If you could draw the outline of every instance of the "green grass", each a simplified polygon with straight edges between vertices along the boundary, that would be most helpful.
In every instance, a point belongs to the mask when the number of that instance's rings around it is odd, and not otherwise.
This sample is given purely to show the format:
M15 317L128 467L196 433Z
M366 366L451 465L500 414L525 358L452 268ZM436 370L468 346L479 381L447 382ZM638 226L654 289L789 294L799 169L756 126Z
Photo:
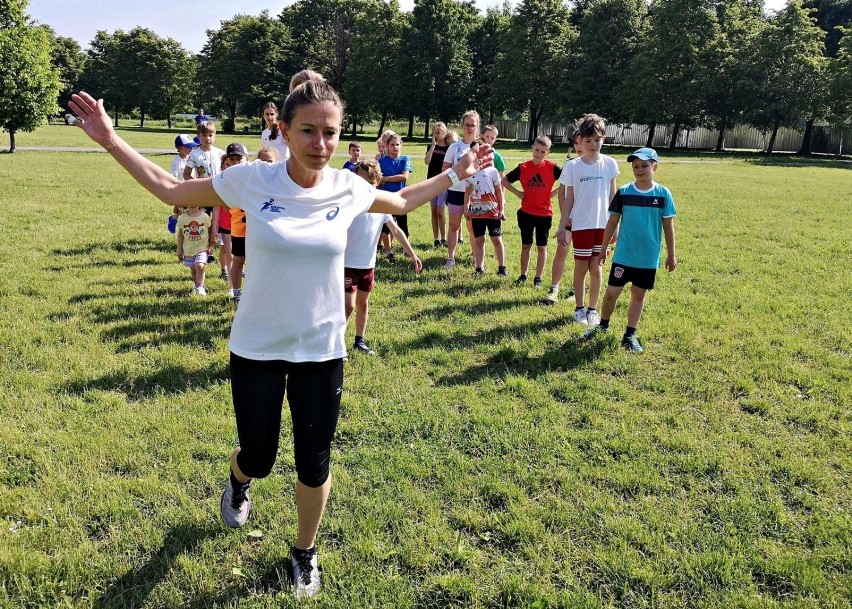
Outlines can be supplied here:
M583 344L580 329L567 323L573 300L547 309L538 305L539 290L512 288L489 258L487 278L477 281L465 265L443 272L443 252L432 248L426 208L412 213L412 235L426 268L417 278L404 262L379 265L368 338L381 357L353 357L346 366L346 386L333 460L334 490L319 538L326 588L316 607L846 608L852 598L852 428L852 317L848 304L852 276L852 230L844 219L852 191L852 172L842 164L783 163L713 157L716 162L663 163L657 178L673 190L678 206L678 271L659 274L639 329L647 351L637 358L607 341ZM164 225L168 209L140 189L105 155L24 152L0 157L6 232L0 246L0 355L5 363L0 383L0 607L295 607L279 579L295 529L291 442L286 429L275 472L253 487L254 510L248 530L231 532L218 522L218 499L236 437L227 377L227 336L232 315L221 280L210 278L208 299L189 299L191 283ZM517 270L519 236L512 220L505 237L511 274ZM612 318L616 336L625 322L624 298Z

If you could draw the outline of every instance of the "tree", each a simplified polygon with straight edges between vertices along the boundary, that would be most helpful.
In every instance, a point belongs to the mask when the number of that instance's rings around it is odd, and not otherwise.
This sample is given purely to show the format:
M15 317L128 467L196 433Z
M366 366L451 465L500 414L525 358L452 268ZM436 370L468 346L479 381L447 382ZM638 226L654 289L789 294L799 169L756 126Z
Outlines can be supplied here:
M207 30L208 40L200 54L198 68L198 80L204 97L224 107L230 120L234 121L239 107L248 114L258 115L263 104L270 100L280 101L288 94L290 76L297 71L298 64L289 28L283 23L270 17L264 10L259 16L237 15L230 20L222 22L219 30Z
M842 126L848 128L852 121L852 27L840 28L841 37L838 41L836 56L830 60L828 69L830 86L829 91L829 122L838 127Z
M763 95L759 103L749 114L749 122L758 128L771 133L765 152L771 155L778 129L782 126L795 127L799 121L822 113L822 105L826 103L824 73L826 62L823 54L825 33L817 26L808 9L804 8L800 0L790 0L787 6L770 20L756 41L755 47L750 55L753 59L754 79Z
M572 75L569 97L569 114L597 113L614 122L624 122L629 115L619 102L618 96L612 93L622 89L629 73L630 62L636 54L644 27L644 20L647 16L647 6L644 0L602 0L584 8L579 24L578 47L580 58Z
M134 109L129 92L124 88L122 73L127 67L123 65L124 57L121 47L122 41L126 34L121 30L117 30L112 34L102 30L97 32L86 51L87 59L83 72L80 77L80 88L85 90L97 97L103 98L106 109L112 112L114 119L114 125L118 127L120 115Z
M4 10L0 14L0 127L10 133L10 154L16 150L15 135L18 131L31 132L45 122L48 115L56 111L56 101L60 86L58 73L51 65L51 54L52 42L50 34L44 28L31 25L25 21L26 1L4 0L3 5Z
M570 62L571 52L577 36L575 30L569 25L567 8L558 0L523 0L516 8L508 28L500 42L497 60L495 65L496 75L493 86L496 97L508 109L528 112L530 123L528 138L530 142L538 135L538 126L541 119L547 112L554 112L563 102L562 94L570 80L571 66Z
M51 53L51 64L58 71L60 82L60 90L57 102L60 108L67 108L72 93L79 89L79 80L85 68L87 57L77 41L70 37L54 36Z
M491 7L486 10L484 17L479 20L470 37L470 47L473 55L472 60L473 105L481 111L487 123L493 123L495 114L502 110L493 93L493 86L499 43L508 28L511 18L511 4L506 0L501 8ZM426 138L431 134L427 120L426 131Z

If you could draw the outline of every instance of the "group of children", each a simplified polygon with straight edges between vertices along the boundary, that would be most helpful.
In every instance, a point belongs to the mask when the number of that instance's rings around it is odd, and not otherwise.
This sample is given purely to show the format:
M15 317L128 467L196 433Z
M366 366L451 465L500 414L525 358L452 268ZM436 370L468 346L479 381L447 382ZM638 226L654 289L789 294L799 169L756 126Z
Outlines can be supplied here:
M571 245L574 249L573 282L567 296L575 295L573 321L589 326L586 339L606 332L617 300L627 282L632 284L627 325L621 345L634 352L644 350L636 334L647 291L653 289L661 246L661 226L667 247L666 270L676 269L673 196L653 179L660 159L654 149L642 148L629 156L635 181L618 189L615 182L619 172L616 160L599 152L607 133L604 119L591 113L574 124L573 144L578 156L559 166L548 159L552 143L547 136L538 136L532 144L532 158L506 173L503 158L495 151L493 164L430 201L434 246L449 248L445 270L455 266L455 248L462 242L461 217L466 218L476 276L485 273L485 233L493 244L498 276L508 276L501 224L506 221L504 189L520 199L517 222L521 237L520 273L514 285L523 285L528 278L533 242L537 246L533 286L542 286L554 213L552 198L558 199L557 249L551 266L550 289L541 302L549 306L559 301L560 284ZM193 207L175 212L169 223L177 232L177 256L191 271L195 294L204 296L206 268L218 243L222 278L229 282L229 297L239 303L245 260L245 214L239 209ZM410 244L407 217L366 214L350 227L346 255L344 284L347 318L355 311L355 351L373 354L365 339L370 291L373 287L377 248L393 261L393 239L397 240L418 273L423 265ZM196 136L178 135L171 173L181 180L215 175L233 164L249 162L249 153L241 143L232 143L224 151L214 146L216 133L213 122L201 121ZM410 158L402 153L402 137L388 130L377 141L379 150L374 159L363 160L361 143L350 142L344 169L351 170L378 188L392 192L403 189L413 168ZM470 111L462 117L463 138L440 122L434 125L431 142L426 151L427 178L444 171L457 155L482 142L494 147L498 129L489 124L478 139L479 115ZM257 159L268 162L286 160L287 150L277 127L277 108L269 103L263 109L267 125ZM604 261L617 241L602 308L598 310ZM443 210L449 209L449 227Z

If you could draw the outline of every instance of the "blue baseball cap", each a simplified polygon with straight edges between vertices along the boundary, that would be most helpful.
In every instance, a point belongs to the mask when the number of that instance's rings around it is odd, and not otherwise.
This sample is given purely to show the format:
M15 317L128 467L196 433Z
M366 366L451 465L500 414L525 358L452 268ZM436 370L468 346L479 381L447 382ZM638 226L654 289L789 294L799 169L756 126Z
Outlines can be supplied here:
M184 146L190 148L194 148L200 145L192 136L185 134L180 134L175 139L175 147L179 147Z
M659 157L656 151L652 148L644 147L637 150L633 153L627 157L627 162L631 162L636 159L639 159L647 161L659 162Z

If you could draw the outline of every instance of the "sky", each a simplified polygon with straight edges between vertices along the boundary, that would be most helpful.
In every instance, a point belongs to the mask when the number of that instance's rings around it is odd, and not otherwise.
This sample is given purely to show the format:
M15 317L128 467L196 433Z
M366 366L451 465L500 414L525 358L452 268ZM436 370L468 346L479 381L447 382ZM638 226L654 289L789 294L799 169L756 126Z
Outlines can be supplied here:
M230 19L237 13L256 15L266 8L272 16L277 16L285 5L291 4L292 0L273 2L266 0L241 0L237 3L230 0L149 0L118 5L114 0L87 0L75 2L68 0L30 0L27 10L28 14L39 22L51 26L57 35L75 38L85 50L98 30L113 31L117 29L130 30L137 26L149 28L161 37L169 37L178 40L189 52L196 53L201 50L207 39L206 30L218 28L221 21ZM501 0L476 0L477 6L483 11L490 6L502 6ZM777 10L785 5L786 0L764 0L768 10ZM413 6L413 0L399 0L402 11L410 11Z

